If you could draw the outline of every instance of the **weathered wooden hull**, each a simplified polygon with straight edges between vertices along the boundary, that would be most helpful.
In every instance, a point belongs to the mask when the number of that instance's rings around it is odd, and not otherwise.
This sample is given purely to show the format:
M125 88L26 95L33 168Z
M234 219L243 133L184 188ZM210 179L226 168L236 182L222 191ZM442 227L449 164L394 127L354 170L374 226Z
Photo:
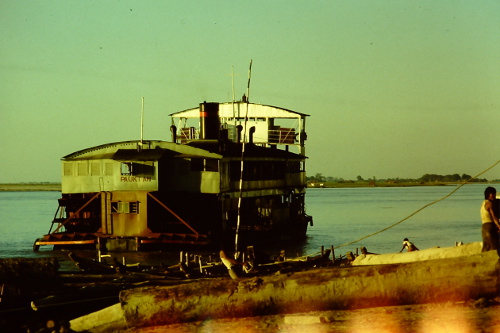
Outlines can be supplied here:
M465 257L481 253L482 246L482 242L476 242L463 245L443 248L436 247L417 251L399 253L377 254L361 254L353 261L352 265L356 266L361 265L374 265L391 264L408 263L428 260L443 259L447 259L461 257Z
M283 313L293 313L320 310L349 309L380 306L468 300L472 298L497 296L499 291L499 259L495 250L471 256L448 259L432 260L414 263L353 267L331 267L311 270L289 274L284 274L232 281L228 279L212 279L171 287L145 287L121 291L120 296L121 306L124 320L129 327L143 327L218 318L256 316ZM85 322L92 323L92 318L88 317Z

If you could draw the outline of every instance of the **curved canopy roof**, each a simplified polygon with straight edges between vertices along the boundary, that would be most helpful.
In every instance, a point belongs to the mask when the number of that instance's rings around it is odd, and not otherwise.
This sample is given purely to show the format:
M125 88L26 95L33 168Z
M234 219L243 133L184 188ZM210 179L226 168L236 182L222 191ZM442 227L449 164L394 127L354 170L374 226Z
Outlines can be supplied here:
M219 103L219 116L224 118L239 117L244 117L247 112L247 106L248 108L248 117L267 118L303 118L310 115L278 107L260 104L241 102L228 102L224 103ZM199 107L194 108L170 114L171 118L199 118L200 114L199 111Z
M150 161L159 159L166 154L173 156L189 156L203 158L221 159L222 155L208 151L204 149L194 147L187 145L178 144L171 142L152 140L143 140L142 149L137 149L141 144L141 140L134 140L132 141L127 141L111 143L84 149L65 156L61 160L109 159L120 160L145 160Z

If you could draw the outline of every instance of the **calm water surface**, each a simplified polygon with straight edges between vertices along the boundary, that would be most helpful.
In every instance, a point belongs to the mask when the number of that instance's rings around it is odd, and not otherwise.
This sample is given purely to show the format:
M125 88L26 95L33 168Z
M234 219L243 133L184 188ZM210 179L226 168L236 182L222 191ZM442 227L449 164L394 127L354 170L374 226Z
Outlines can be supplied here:
M316 253L322 245L326 247L337 246L359 239L394 224L426 205L445 196L457 187L451 186L379 188L350 188L308 189L306 204L308 214L314 217L314 226L309 228L307 240L300 245L287 248L288 255ZM421 249L439 246L443 247L450 246L459 241L466 243L481 241L479 210L486 185L465 185L450 197L427 208L395 227L354 244L336 249L336 254L343 254L365 245L369 252L382 253L398 252L401 248L403 238L407 237ZM60 192L0 192L0 257L35 257L56 256L66 261L67 253L51 250L51 247L43 247L36 253L31 250L35 239L47 233L57 208L57 200L60 196ZM177 259L178 253L145 253L143 254L126 254L133 260L142 260L144 256L164 258L168 257ZM278 251L270 246L266 251Z

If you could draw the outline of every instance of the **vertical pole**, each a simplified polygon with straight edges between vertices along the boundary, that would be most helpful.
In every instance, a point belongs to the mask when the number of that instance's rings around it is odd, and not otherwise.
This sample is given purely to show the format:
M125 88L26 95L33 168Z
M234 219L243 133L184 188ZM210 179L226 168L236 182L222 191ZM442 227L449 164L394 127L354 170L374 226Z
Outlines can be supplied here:
M247 104L249 101L249 96L250 86L251 76L252 60L250 62L248 77L247 90Z
M233 110L233 118L234 116L234 104L235 98L234 81L234 66L232 66L232 94Z
M97 241L98 262L101 262L101 251L100 236L99 238L98 236Z
M246 112L244 121L243 134L242 146L241 165L240 176L239 189L238 212L237 219L237 223L235 235L235 255L238 251L239 232L241 220L241 210L243 185L244 165L245 146L246 138L246 129L248 114L248 106L249 102L248 102L251 74L252 59L250 62L248 78L247 91L247 95Z

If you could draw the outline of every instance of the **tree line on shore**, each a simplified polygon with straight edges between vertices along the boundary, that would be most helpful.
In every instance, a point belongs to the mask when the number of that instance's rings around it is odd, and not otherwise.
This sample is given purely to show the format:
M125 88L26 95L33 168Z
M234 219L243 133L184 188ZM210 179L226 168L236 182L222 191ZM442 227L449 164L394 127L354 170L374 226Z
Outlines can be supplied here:
M488 180L483 178L474 178L473 180L471 176L465 173L461 175L457 174L442 175L434 174L425 174L419 178L403 178L395 177L397 178L378 179L374 176L366 179L359 175L357 176L356 180L346 180L342 178L327 176L325 176L321 173L317 173L313 176L307 176L306 178L307 182L317 182L342 183L365 182L376 182L399 183L428 183L451 182L488 182ZM493 181L499 181L498 179Z

